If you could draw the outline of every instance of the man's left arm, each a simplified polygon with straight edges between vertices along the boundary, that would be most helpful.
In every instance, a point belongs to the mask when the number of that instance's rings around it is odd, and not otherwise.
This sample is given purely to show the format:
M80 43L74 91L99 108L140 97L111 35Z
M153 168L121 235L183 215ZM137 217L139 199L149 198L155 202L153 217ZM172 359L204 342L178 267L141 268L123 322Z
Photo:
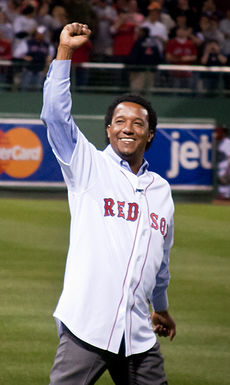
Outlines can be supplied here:
M156 277L156 285L154 289L152 294L151 303L154 309L151 316L154 327L154 332L161 336L165 337L169 336L172 341L176 334L176 326L175 322L171 316L168 311L168 301L167 290L169 283L170 278L169 269L169 259L170 249L173 243L173 235L174 231L173 218L172 219L168 229L168 233L165 241L164 250L164 254L162 262L158 273Z

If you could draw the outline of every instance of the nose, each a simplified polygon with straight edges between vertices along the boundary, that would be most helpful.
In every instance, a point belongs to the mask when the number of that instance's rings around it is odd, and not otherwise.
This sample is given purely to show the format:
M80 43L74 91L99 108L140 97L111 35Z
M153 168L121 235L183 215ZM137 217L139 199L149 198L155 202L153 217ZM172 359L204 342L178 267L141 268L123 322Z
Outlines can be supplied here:
M132 123L128 121L127 121L122 131L127 135L131 135L133 134L133 130Z

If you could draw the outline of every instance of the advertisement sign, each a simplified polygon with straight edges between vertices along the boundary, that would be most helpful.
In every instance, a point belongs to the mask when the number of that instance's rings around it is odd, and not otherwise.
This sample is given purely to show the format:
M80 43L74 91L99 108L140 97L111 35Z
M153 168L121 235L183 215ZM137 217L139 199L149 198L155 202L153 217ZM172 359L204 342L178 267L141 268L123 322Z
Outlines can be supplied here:
M155 139L151 147L146 153L146 158L150 165L150 169L160 174L163 178L167 179L173 189L192 190L211 190L213 183L213 167L212 163L213 147L212 138L213 136L214 124L184 124L177 123L173 124L159 124Z
M15 120L7 119L0 119L0 184L30 185L39 184L43 185L59 183L63 181L62 173L54 155L48 143L46 129L40 120L33 120L19 119Z
M190 123L186 124L176 123L162 123L158 125L156 136L150 149L146 152L145 156L148 161L150 166L150 170L157 172L163 177L168 180L173 189L182 189L207 190L212 189L212 172L212 135L215 124ZM52 151L48 142L46 129L40 120L36 119L32 120L24 119L10 120L12 119L0 119L0 184L24 185L59 186L64 185L63 179L60 167ZM79 119L87 120L86 116Z

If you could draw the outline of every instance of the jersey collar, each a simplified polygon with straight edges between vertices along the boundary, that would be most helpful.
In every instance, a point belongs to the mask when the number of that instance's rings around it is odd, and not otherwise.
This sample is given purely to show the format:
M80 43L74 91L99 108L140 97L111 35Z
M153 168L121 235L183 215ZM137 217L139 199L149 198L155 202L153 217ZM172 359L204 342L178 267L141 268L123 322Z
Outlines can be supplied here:
M131 172L132 172L128 162L124 160L115 152L110 144L105 148L104 152L114 161L119 165L125 169ZM148 169L149 165L149 164L146 159L143 159L143 162L137 174L137 176L144 174L144 172Z

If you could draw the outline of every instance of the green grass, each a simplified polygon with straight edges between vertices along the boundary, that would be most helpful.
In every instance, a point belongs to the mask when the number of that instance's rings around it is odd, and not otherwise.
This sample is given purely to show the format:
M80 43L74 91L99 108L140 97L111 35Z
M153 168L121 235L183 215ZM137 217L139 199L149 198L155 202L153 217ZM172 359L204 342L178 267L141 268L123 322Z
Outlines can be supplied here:
M62 287L65 259L68 243L68 233L69 221L68 206L66 200L0 199L0 333L1 337L0 348L0 383L10 385L43 385L49 382L48 376L56 350L57 340L56 327L52 317L52 312L56 304ZM229 306L230 282L230 256L229 249L230 227L230 206L217 206L201 204L177 204L175 218L175 243L171 255L171 281L169 290L170 310L177 322L177 336L171 344L167 339L160 339L167 374L170 385L230 385L229 363L230 359L230 310ZM96 384L101 385L112 384L109 375L106 373Z

